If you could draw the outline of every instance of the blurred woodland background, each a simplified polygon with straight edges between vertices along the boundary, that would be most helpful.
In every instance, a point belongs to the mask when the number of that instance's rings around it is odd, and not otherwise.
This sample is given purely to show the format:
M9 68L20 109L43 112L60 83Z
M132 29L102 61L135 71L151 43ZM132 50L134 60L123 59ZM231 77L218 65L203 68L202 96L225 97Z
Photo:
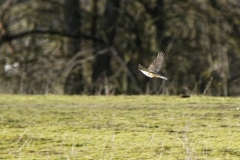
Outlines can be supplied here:
M85 94L89 95L134 94L158 94L175 95L187 90L192 94L201 94L219 96L240 95L240 0L117 0L0 0L0 93L29 94ZM172 77L168 81L148 78L138 71L138 64L148 67L159 51L165 52L165 61L161 74Z

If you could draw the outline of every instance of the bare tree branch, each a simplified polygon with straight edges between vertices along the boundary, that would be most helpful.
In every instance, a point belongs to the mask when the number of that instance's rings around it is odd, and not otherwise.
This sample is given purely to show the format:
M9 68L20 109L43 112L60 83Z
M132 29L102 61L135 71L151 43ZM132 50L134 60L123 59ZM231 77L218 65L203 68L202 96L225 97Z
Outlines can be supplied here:
M65 37L77 39L82 38L95 41L101 43L105 44L105 42L101 39L100 38L85 34L81 33L80 35L75 36L62 32L58 31L46 30L47 31L41 30L33 30L31 31L27 31L13 35L6 34L1 37L0 42L0 47L3 43L7 42L27 36L34 34L37 35L49 35Z

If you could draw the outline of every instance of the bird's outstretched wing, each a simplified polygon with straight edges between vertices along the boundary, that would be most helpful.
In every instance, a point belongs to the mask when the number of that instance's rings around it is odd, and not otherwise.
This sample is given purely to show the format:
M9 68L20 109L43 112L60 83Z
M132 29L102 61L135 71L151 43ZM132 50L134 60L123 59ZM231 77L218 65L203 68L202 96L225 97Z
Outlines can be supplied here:
M148 69L149 71L157 73L158 72L159 72L162 66L164 59L164 53L163 52L159 52L156 58L150 65Z

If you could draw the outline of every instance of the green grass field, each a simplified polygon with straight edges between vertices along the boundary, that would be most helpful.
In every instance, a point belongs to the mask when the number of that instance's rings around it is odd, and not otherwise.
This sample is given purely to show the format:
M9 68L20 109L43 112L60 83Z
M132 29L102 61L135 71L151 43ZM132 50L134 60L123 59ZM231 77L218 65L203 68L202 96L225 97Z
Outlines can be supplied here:
M133 160L138 159L167 160L176 159L183 160L188 159L195 160L219 160L230 159L228 160L240 159L240 108L240 98L197 97L186 98L186 99L173 96L56 96L50 95L44 96L0 95L0 159L19 159L23 160L44 159L72 159L91 160L129 159Z

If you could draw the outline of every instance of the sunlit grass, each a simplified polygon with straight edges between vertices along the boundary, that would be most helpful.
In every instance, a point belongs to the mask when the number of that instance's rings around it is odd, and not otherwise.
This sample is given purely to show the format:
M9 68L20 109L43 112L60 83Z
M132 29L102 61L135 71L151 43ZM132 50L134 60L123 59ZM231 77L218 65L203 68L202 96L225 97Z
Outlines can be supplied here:
M178 159L239 159L240 155L240 143L239 139L240 131L240 109L240 98L201 97L181 98L174 96L60 96L48 95L44 96L10 95L0 95L0 159L99 159Z

